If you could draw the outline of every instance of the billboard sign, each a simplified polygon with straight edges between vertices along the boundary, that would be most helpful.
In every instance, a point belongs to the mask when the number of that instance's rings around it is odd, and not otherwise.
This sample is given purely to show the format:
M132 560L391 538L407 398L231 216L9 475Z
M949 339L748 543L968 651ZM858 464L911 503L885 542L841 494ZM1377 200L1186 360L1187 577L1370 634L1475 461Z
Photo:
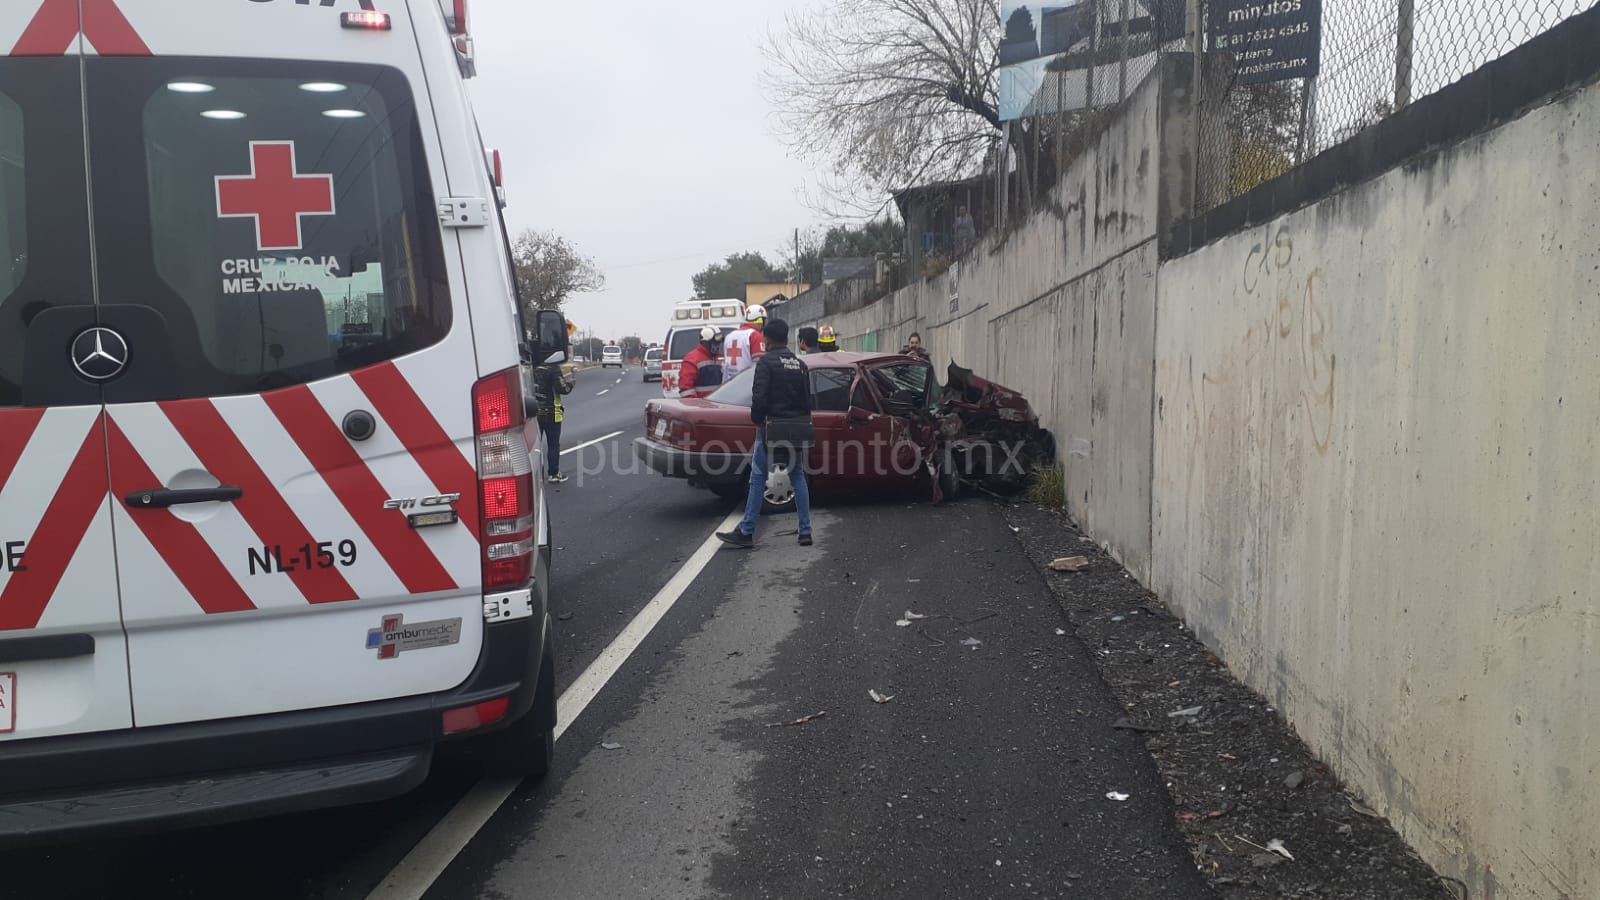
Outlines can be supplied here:
M999 56L1000 117L1003 122L1035 115L1106 106L1120 102L1117 68L1124 58L1134 72L1149 72L1162 43L1184 37L1184 0L1017 0L1001 0ZM1126 25L1121 21L1124 8L1129 16ZM1090 75L1090 69L1112 74ZM1129 78L1130 87L1140 79Z
M1252 84L1313 77L1319 73L1322 29L1322 0L1209 0L1209 28L1212 49L1228 54L1234 60L1238 84Z

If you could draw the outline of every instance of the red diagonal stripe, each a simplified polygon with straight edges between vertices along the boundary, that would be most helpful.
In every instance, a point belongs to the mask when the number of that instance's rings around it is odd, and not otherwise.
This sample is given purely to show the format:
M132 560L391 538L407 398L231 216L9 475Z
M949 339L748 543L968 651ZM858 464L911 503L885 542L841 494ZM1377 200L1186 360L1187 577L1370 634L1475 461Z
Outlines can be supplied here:
M102 511L107 489L104 433L101 427L102 417L96 417L95 423L84 440L53 498L39 526L30 537L25 558L26 571L14 572L0 595L0 631L31 629L37 626L42 613L53 596L68 565L98 514Z
M410 593L423 593L455 589L457 585L419 534L409 526L404 514L383 508L388 496L359 454L307 387L302 386L265 394L263 399L295 442L405 586Z
M43 409L0 409L0 489L4 488L44 415Z
M10 55L17 56L60 56L69 52L80 29L79 13L77 0L45 0L13 48Z
M464 457L415 391L393 363L386 363L353 373L354 379L432 482L439 493L461 493L461 499L457 507L463 523L476 542L479 517L478 508L477 473L473 465Z
M233 504L264 544L296 549L317 542L219 413L210 400L199 399L162 404L161 408L208 472L222 483L242 487L244 494ZM357 594L337 568L305 568L302 562L289 576L308 601L314 604L350 601L357 598Z
M203 611L212 614L252 610L256 607L210 545L193 525L178 518L168 510L129 509L129 515ZM161 484L114 420L106 419L112 490L116 502L129 495Z
M101 56L151 56L151 51L113 0L82 0L84 35Z

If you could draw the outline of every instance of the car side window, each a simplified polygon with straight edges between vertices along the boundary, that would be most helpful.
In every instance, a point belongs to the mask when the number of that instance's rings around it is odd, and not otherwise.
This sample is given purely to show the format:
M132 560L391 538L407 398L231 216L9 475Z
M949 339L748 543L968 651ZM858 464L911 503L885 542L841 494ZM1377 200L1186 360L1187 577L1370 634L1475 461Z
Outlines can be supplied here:
M813 411L829 411L844 412L849 408L851 383L853 375L850 369L813 369L811 373L811 387L813 394Z
M865 380L857 380L853 386L850 401L850 406L872 412L878 412L878 406L867 385Z

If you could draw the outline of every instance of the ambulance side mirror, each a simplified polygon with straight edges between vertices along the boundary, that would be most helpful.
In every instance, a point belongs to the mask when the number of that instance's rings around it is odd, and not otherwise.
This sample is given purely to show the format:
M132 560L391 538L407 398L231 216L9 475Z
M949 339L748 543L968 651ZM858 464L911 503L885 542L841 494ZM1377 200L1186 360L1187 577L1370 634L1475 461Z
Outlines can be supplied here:
M566 320L560 311L550 310L541 310L537 315L534 339L532 349L532 365L541 365L566 362L570 351L568 330Z

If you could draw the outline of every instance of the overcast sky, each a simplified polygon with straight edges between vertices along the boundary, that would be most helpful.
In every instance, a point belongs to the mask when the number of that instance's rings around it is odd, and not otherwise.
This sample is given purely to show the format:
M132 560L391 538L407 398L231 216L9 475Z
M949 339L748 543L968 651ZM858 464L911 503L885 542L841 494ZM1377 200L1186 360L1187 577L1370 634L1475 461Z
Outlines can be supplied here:
M508 223L514 232L530 227L557 231L598 262L607 275L607 289L568 300L569 319L606 340L636 333L648 340L663 340L671 303L691 296L691 275L733 251L762 250L776 263L778 248L819 218L802 201L814 169L808 162L792 159L778 138L757 76L763 68L761 44L768 29L780 30L785 12L809 0L630 0L601 4L574 1L474 0L470 12L480 75L470 83L486 144L503 152L509 196Z

